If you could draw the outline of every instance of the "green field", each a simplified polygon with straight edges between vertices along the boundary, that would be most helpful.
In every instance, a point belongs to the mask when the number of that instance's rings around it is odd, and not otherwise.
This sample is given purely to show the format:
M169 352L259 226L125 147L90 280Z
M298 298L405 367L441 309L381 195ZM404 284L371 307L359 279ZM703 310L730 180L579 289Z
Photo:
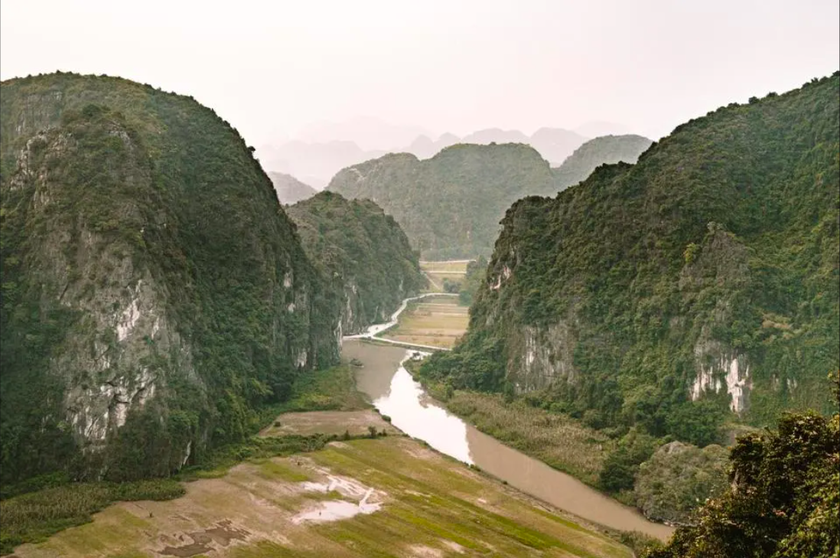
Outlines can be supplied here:
M43 543L18 547L16 557L58 557L226 556L237 557L302 556L449 556L453 555L631 557L630 550L601 534L579 526L537 502L402 435L382 438L334 442L318 452L288 457L254 460L237 465L222 477L186 483L186 496L170 501L120 502L97 514L93 522L61 532ZM373 492L368 501L382 506L375 512L335 521L299 521L303 513L316 511L327 502L357 503L370 488ZM309 491L303 483L320 483L327 488L332 481L336 486L333 490Z
M429 292L444 292L444 281L461 283L466 275L467 262L431 261L420 261L420 268L429 280L428 288Z
M408 343L427 345L447 348L451 348L466 330L469 317L467 308L459 305L456 297L441 297L426 298L410 304L400 317L398 325L385 333L383 337Z

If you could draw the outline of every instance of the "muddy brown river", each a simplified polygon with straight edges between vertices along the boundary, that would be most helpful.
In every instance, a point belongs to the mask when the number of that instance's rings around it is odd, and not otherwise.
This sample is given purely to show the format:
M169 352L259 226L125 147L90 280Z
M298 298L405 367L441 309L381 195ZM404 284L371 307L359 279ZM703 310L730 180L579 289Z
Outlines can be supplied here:
M639 531L665 541L671 534L674 528L649 521L641 514L593 489L574 478L520 452L479 431L447 411L428 396L401 364L413 352L399 347L378 345L355 339L343 341L343 354L348 359L356 358L364 364L356 373L357 385L381 413L390 417L393 425L412 437L423 440L432 447L463 462L475 465L521 491L587 520L618 530Z

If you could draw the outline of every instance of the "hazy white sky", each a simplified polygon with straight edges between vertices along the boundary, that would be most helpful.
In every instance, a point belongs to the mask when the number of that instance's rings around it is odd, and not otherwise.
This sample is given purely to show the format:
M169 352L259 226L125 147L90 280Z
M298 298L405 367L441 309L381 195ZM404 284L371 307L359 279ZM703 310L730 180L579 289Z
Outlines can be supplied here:
M670 132L676 125L730 102L794 88L813 77L828 75L840 67L840 4L835 0L506 0L335 0L192 2L181 0L129 2L122 1L4 0L0 6L0 75L3 79L58 70L120 76L192 96L234 124L250 144L276 143L313 123L372 115L392 123L420 125L436 134L448 131L461 135L485 127L515 128L530 133L542 126L573 128L590 120L612 121L655 139Z

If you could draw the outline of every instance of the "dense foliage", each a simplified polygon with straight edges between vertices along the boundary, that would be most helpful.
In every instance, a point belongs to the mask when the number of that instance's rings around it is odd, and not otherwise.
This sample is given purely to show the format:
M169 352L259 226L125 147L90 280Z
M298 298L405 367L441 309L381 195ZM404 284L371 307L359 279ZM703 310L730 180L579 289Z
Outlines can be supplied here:
M838 367L840 339L838 199L840 195L840 75L835 74L783 95L772 94L744 105L733 104L683 125L643 154L636 165L601 166L585 181L552 199L532 197L519 201L508 211L487 272L471 308L469 331L452 353L436 353L420 368L419 375L455 388L523 394L551 412L568 413L620 442L605 460L598 482L602 488L649 509L657 491L671 491L674 501L660 500L662 515L685 519L702 494L713 494L719 480L692 478L692 462L674 463L661 488L654 487L639 469L662 469L663 463L646 462L660 443L676 440L702 447L722 442L732 421L769 426L781 410L813 408L828 413L825 373Z
M528 195L551 195L575 183L600 164L618 159L634 161L650 142L638 136L617 136L587 143L579 149L580 154L569 157L568 162L554 172L536 150L525 144L492 144L488 145L458 144L445 148L430 159L420 160L409 154L392 154L344 169L333 178L328 189L350 198L366 198L375 201L402 226L414 246L427 259L443 259L489 255L499 231L498 223L505 211L514 201Z
M269 172L268 175L271 180L276 192L279 202L284 205L294 204L314 196L318 192L314 188L300 181L291 175L277 172Z
M729 451L715 443L702 448L672 441L658 449L649 460L643 462L636 476L633 498L634 503L650 518L675 524L688 524L693 522L692 513L699 506L705 503L707 499L719 496L727 487L726 478Z
M425 286L426 280L419 268L418 254L413 251L405 234L392 217L387 215L374 203L368 200L349 200L332 192L323 192L287 208L288 215L295 221L306 253L342 300L342 330L344 334L359 333L372 324L388 321L403 299L416 293Z
M810 412L785 414L780 420L776 431L750 435L740 438L731 453L730 463L732 487L720 497L709 501L698 513L695 526L679 528L667 547L647 554L647 558L725 558L736 557L803 558L827 558L840 556L840 417L837 413L830 419Z
M653 143L647 138L636 135L610 135L595 138L584 143L579 147L553 171L557 192L586 179L598 166L622 162L634 164L640 155Z
M507 207L523 195L546 192L552 183L550 167L533 148L522 144L486 145L460 144L446 148L430 159L420 160L409 154L389 155L342 170L332 180L328 189L352 199L364 198L373 200L399 223L415 247L427 259L444 259L489 253L498 231L498 222Z
M733 104L684 125L643 154L636 165L601 166L589 179L552 199L532 197L517 202L508 212L486 277L473 305L468 333L454 352L434 355L420 372L461 388L539 392L548 406L615 430L637 426L655 437L666 435L701 446L717 440L730 406L755 425L768 424L781 408L815 408L825 410L825 372L838 366L840 311L838 307L838 229L840 102L838 98L838 74L783 95L773 95L746 105Z
M241 439L256 427L258 406L287 398L293 380L301 371L337 360L338 305L305 256L293 224L282 211L271 184L238 133L212 111L191 99L120 79L59 73L2 82L0 168L0 217L2 221L2 303L0 309L2 394L0 467L3 484L61 468L75 478L164 476L214 445Z
M465 277L461 284L458 292L459 296L459 302L464 305L468 306L472 304L474 297L481 285L485 275L488 262L484 256L479 256L476 260L472 260L467 264Z

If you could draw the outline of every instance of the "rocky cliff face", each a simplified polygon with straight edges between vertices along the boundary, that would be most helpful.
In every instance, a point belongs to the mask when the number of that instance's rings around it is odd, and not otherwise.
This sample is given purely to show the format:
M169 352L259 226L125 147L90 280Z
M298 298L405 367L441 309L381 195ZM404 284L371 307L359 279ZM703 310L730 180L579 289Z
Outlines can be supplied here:
M838 286L838 138L840 77L836 74L786 94L726 107L685 125L644 153L636 165L620 164L598 168L587 180L552 199L532 197L518 201L506 214L485 281L473 304L468 335L452 354L436 356L423 371L464 386L539 392L545 403L580 416L589 410L607 425L644 425L651 433L681 435L679 423L689 424L712 408L727 409L756 424L769 423L780 408L828 407L826 373L838 367Z
M192 100L119 79L57 74L2 82L2 145L0 149L0 216L2 220L2 469L5 482L61 468L78 477L128 478L169 473L215 443L239 438L252 428L253 409L266 402L284 398L295 376L314 366L337 361L339 343L338 304L305 256L293 226L280 208L269 181L237 133L211 111Z
M405 234L397 223L371 200L349 200L331 192L323 192L288 208L289 216L296 222L306 252L324 277L328 279L337 296L342 300L341 323L343 335L361 333L370 325L387 321L406 297L414 295L425 286L426 281L419 267L418 254L413 251Z

